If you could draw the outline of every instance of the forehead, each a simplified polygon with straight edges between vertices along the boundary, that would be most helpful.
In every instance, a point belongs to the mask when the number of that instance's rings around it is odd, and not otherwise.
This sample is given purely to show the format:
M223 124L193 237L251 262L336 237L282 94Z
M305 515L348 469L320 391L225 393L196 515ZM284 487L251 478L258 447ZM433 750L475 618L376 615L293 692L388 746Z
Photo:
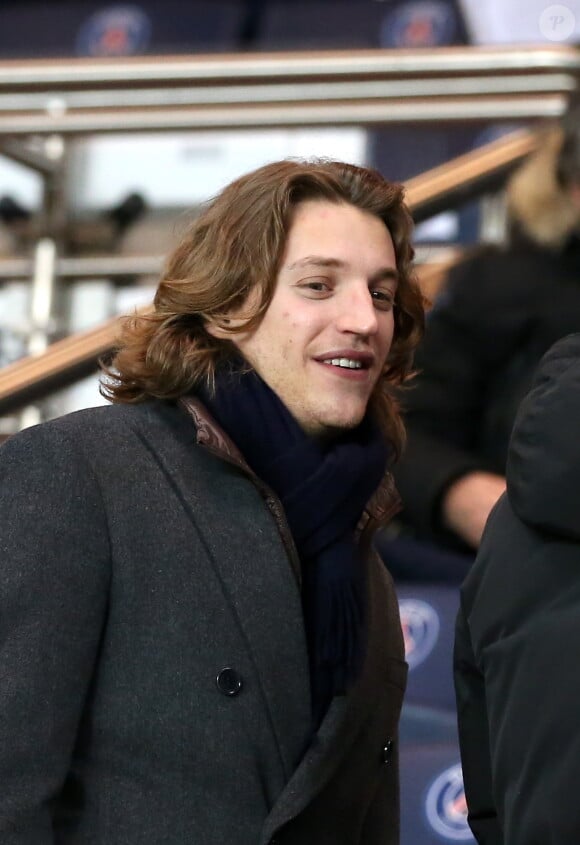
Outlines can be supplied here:
M380 218L353 205L320 200L313 200L298 204L295 208L284 251L283 265L288 266L311 252L328 254L339 259L351 260L356 258L391 263L395 261L393 242L388 228Z

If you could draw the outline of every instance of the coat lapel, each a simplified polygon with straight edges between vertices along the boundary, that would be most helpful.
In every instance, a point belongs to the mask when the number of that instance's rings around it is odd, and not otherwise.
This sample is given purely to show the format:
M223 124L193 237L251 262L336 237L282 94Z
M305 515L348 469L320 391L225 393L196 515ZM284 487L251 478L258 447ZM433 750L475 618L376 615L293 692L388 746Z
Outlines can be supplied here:
M203 538L210 559L238 625L242 642L246 645L258 677L267 713L279 751L285 780L289 779L303 753L310 725L311 714L308 660L299 585L272 515L264 505L260 492L243 472L206 449L196 446L196 429L181 411L175 411L178 421L173 433L165 431L151 433L146 427L142 433L182 502L185 512Z

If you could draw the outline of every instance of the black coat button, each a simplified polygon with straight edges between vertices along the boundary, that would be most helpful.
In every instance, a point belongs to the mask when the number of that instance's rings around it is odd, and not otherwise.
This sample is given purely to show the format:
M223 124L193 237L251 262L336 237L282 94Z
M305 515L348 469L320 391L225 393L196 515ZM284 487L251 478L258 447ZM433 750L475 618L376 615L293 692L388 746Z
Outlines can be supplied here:
M219 691L223 694L230 697L239 694L242 688L243 684L241 676L232 668L226 667L217 674L216 683Z
M386 764L390 763L392 757L393 745L394 744L392 739L388 739L385 744L382 750L382 763Z

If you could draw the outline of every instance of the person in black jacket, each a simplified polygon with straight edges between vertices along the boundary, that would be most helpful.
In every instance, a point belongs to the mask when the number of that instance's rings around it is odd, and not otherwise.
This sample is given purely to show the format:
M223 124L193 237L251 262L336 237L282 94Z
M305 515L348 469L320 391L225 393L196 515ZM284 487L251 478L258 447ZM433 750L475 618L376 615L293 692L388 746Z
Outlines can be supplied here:
M580 699L580 502L577 485L580 474L580 333L559 341L544 358L533 387L520 407L510 444L507 465L507 492L491 514L476 561L463 585L456 632L455 672L461 752L469 822L480 845L566 845L580 841L580 805L576 796L580 772L580 735L577 728Z
M408 534L416 555L405 558L402 572L397 572L396 544L382 542L381 550L392 572L410 577L424 556L423 577L450 576L459 583L473 560L489 512L505 488L506 450L517 407L530 386L532 375L543 354L561 337L580 329L580 108L574 108L558 128L549 130L537 151L513 176L507 191L511 236L507 247L484 246L451 271L446 287L428 316L426 333L415 359L418 376L404 398L408 436L407 449L394 474L404 503L402 544ZM436 549L460 551L446 568L450 556Z

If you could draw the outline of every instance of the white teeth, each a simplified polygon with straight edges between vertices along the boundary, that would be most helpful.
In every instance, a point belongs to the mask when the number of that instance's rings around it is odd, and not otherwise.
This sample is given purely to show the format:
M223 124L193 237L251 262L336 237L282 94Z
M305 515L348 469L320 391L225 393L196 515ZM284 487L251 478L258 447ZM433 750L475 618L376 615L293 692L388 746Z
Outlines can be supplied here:
M363 367L362 362L351 359L345 358L336 358L334 359L327 359L323 361L323 363L345 368L360 369Z

